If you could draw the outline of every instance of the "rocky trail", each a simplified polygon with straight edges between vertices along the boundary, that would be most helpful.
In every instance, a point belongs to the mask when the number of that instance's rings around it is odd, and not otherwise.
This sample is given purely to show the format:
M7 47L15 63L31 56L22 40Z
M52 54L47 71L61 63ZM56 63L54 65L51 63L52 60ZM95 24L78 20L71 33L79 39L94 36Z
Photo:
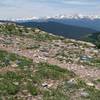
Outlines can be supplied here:
M100 79L100 69L96 68L93 68L80 65L76 64L66 63L61 63L57 60L53 58L42 59L42 57L39 57L38 52L34 52L30 50L20 50L15 48L9 47L4 46L0 44L0 49L3 50L4 50L10 53L14 53L18 55L23 56L28 58L33 59L33 62L42 62L40 61L48 62L48 63L60 66L62 68L67 69L74 72L75 74L84 80L88 83L92 84L93 80L94 82L94 78L95 80ZM100 84L93 84L97 89L100 89ZM0 69L0 71L1 73L3 69Z

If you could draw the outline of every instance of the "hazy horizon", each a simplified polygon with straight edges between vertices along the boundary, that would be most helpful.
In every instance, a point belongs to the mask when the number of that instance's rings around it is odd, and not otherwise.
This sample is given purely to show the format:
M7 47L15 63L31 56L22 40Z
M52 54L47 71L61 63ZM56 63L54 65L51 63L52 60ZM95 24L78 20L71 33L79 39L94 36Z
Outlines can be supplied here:
M4 0L0 1L0 19L4 19L17 18L21 18L34 17L34 16L38 17L49 16L53 16L61 14L65 14L66 15L71 14L75 14L92 15L100 15L100 11L99 13L100 7L100 0L60 0L62 1L58 0L15 0L17 1L13 0Z

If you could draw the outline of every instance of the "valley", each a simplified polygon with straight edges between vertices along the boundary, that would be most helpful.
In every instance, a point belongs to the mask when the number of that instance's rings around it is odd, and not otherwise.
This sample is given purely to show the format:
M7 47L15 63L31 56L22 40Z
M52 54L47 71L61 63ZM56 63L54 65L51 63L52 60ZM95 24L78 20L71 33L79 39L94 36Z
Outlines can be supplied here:
M37 22L31 21L33 22L27 22L17 23L18 25L22 25L22 26L34 28L34 27L38 27L40 29L49 33L53 33L52 34L61 36L72 39L80 40L88 34L93 33L99 32L95 30L90 28L86 28L78 26L72 25L68 25L56 22L51 21L43 22Z

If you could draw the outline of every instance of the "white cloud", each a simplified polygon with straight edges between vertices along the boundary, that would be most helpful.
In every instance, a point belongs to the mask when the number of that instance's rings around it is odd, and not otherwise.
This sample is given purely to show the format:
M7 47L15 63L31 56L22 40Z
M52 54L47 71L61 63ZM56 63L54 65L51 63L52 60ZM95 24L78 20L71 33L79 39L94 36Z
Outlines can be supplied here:
M80 12L88 14L91 13L95 13L99 14L100 4L100 0L1 0L0 3L0 17L4 18L5 17L10 17L8 18L17 17L21 17L36 16L54 15L61 14L61 13L65 14L70 13L82 13Z

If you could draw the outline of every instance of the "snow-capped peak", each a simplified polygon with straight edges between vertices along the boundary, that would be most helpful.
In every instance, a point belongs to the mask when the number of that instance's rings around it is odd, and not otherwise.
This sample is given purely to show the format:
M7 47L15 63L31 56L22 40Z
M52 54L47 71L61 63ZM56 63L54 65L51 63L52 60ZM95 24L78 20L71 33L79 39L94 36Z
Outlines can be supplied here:
M75 14L73 15L62 15L54 16L53 18L61 19L65 18L68 19L66 18L71 19L81 19L85 18L92 19L100 19L100 16L96 15L85 15L79 14Z
M22 22L27 21L31 21L29 20L38 21L45 21L51 19L85 19L83 18L92 20L96 19L100 19L100 16L98 15L87 15L77 14L71 15L59 14L61 15L52 16L38 17L30 17L24 18L10 19L6 20L8 19L5 20L9 21L20 22L24 21Z

